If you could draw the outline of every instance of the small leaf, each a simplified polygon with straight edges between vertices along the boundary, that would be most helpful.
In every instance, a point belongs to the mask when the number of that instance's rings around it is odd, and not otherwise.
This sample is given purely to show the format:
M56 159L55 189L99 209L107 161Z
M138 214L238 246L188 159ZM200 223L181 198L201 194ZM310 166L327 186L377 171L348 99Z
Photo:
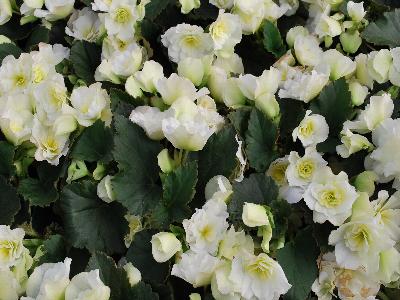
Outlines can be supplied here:
M87 181L80 183L73 183L64 187L60 199L61 216L64 222L65 236L66 240L75 247L80 248L86 248L90 251L103 251L110 254L117 253L121 253L125 251L125 247L123 239L128 229L127 222L124 217L126 211L119 204L114 202L109 204L101 200L97 196L97 184Z
M112 159L113 139L113 134L111 128L105 126L104 122L98 120L91 126L85 129L79 138L77 142L73 148L71 155L72 158L80 160L85 160L91 162L101 161L106 162L110 161Z
M0 141L0 174L3 175L8 176L14 174L15 170L15 166L14 166L13 162L15 151L15 147L9 143L5 141Z
M376 21L371 23L366 27L362 33L362 37L367 41L376 45L383 46L396 47L400 47L400 9L396 9L393 11L385 12L383 17L380 18Z
M228 117L238 133L243 137L244 137L248 127L248 124L250 116L252 110L251 107L244 107L237 109L229 113Z
M84 41L78 41L73 44L71 48L70 59L72 63L75 72L78 77L84 80L87 84L91 84L95 81L94 76L96 68L100 65L101 61L101 48L95 44Z
M315 279L318 275L317 260L319 253L317 245L312 235L312 228L308 226L308 228L299 233L293 242L287 243L284 248L277 251L277 260L282 267L288 280L292 287L284 297L285 300L302 300L307 299L308 294L311 292L311 286Z
M12 222L15 215L17 214L21 207L20 200L15 189L12 186L8 185L4 177L0 176L0 224L8 225Z
M50 30L45 27L40 25L41 26L38 26L32 31L27 40L25 46L26 49L31 50L35 47L41 42L45 43L49 43L50 39Z
M269 21L265 21L264 25L263 26L263 33L264 37L263 40L264 48L268 51L272 53L278 58L282 56L286 51L286 48L284 44L279 30L273 23Z
M266 117L264 113L254 107L249 118L248 130L246 134L246 152L251 166L259 172L265 172L268 167L269 167L270 163L278 157L276 142L278 135L278 130L275 124L271 120Z
M52 185L45 184L39 180L34 178L27 178L21 180L18 187L18 191L25 199L29 201L30 205L44 207L56 201L58 197L57 189Z
M143 105L144 103L138 99L136 99L128 94L128 93L122 90L115 88L111 88L110 91L110 97L112 102L122 102L136 106Z
M152 0L152 1L148 3L145 7L145 18L150 20L152 21L156 19L169 5L173 3L173 1L171 0Z
M64 259L66 255L65 246L65 242L62 236L57 234L58 235L53 235L43 243L42 250L44 252L43 256L40 257L38 262L37 265L40 265L44 263L56 263L63 260Z
M13 55L16 59L17 58L21 55L22 51L21 49L13 44L9 43L4 43L6 44L0 44L0 63L2 62L5 57L9 55Z

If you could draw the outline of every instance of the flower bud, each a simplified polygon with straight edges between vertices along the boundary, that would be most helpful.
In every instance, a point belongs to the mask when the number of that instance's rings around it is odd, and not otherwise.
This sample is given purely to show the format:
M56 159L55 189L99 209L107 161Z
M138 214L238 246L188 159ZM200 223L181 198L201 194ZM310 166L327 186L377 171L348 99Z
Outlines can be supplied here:
M375 172L371 171L365 171L357 175L357 176L354 181L354 185L358 191L368 193L369 196L372 196L375 190L375 183L378 178L377 174Z
M353 134L350 130L346 130L345 134L343 135L341 139L342 145L338 145L336 148L337 153L343 158L347 158L352 154L362 150L369 150L373 149L373 145L369 142L367 138L359 134Z
M132 263L128 263L123 266L123 269L126 271L129 282L132 288L134 286L141 281L142 278L141 273L136 267L134 267Z
M0 1L0 25L2 25L9 21L11 19L12 13L12 9L11 5L10 0L4 0Z
M3 35L0 35L0 44L4 44L11 43L13 42L7 37Z
M269 221L268 216L266 210L263 206L251 203L246 202L243 207L242 219L245 225L249 227L255 227L269 225Z
M279 115L280 111L279 103L277 101L274 95L275 94L270 94L266 93L255 99L255 106L267 115L270 119L274 119Z
M133 75L127 78L125 85L125 89L128 94L135 98L138 98L142 96L143 94L141 87L141 86L134 76Z
M115 195L113 190L112 183L111 181L113 177L109 175L107 175L101 180L97 186L97 196L105 202L110 203L114 201L115 199Z
M358 3L352 2L354 1L349 1L347 4L347 11L351 19L356 22L360 22L364 17L366 15L366 11L365 11L363 6L363 2Z
M182 246L180 241L176 237L174 234L167 232L161 232L152 236L151 240L152 248L152 254L155 260L160 263L168 261L172 257L178 252L182 250Z
M352 102L354 106L359 106L363 104L369 92L368 93L368 88L362 85L358 82L354 80L349 83L349 88L351 95Z
M163 173L169 173L173 171L176 167L177 165L175 161L171 158L169 154L168 149L164 149L157 155L158 163L158 164Z
M187 14L192 10L200 7L200 0L179 0L179 1L181 5L181 13L186 14Z
M65 291L65 300L73 300L77 299L84 300L89 300L93 299L100 300L108 300L110 297L110 288L104 285L100 278L99 273L99 269L88 272L83 272L73 277L71 281L67 287Z
M295 40L298 36L302 36L305 37L309 35L309 30L302 26L294 26L296 27L292 27L288 32L286 36L286 41L289 47L292 48L293 48Z
M70 183L73 181L77 180L86 176L89 175L89 172L84 161L73 160L68 168L68 176L66 181L69 183Z
M54 131L56 136L63 135L71 133L77 129L77 122L74 116L69 114L66 114L62 115L56 119L53 125Z
M232 187L229 180L224 176L220 175L217 175L210 179L206 185L205 190L205 198L208 200L212 198L215 199L221 200L225 202L227 201L233 192Z
M202 58L185 58L179 61L178 66L178 72L179 76L185 77L191 81L195 86L200 86L208 72L212 62L212 56L206 56Z
M348 31L341 33L340 37L340 41L344 51L348 53L352 54L356 53L361 45L362 41L359 31L355 30L357 31Z
M189 295L189 300L201 300L201 298L200 294L196 293L193 293Z
M100 180L104 177L106 169L105 165L103 163L99 162L97 162L97 165L95 170L94 170L92 175L95 180Z

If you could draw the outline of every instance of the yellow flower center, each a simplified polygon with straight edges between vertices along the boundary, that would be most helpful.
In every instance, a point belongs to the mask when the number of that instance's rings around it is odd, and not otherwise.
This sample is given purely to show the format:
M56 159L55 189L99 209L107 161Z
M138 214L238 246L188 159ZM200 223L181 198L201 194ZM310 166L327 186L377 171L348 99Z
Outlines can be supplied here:
M61 91L55 88L52 88L51 93L51 101L54 105L58 106L62 106L60 105L65 102L66 98L66 94L65 91Z
M128 22L130 19L131 15L128 9L121 7L117 9L115 13L115 21L118 23L122 24Z
M227 30L225 22L220 21L213 26L211 31L211 35L214 37L220 38L220 37L224 36Z
M285 180L285 175L288 165L288 163L279 163L272 167L270 174L271 176L274 180L275 181L280 184L283 184Z
M9 125L11 131L15 133L17 133L23 130L23 126L22 126L21 122L15 121L11 121Z
M270 278L273 273L273 261L266 255L260 254L245 267L246 271L257 277L261 279L266 279Z
M188 35L183 38L183 42L187 45L186 46L194 48L198 46L200 44L200 40L198 36L194 35Z
M15 85L19 87L21 87L25 85L26 81L26 79L24 75L23 74L20 74L16 75L14 79L15 81Z
M314 125L312 121L311 120L309 121L304 123L299 126L299 132L301 136L307 137L311 135L314 131Z
M299 161L296 166L297 172L299 176L303 179L309 179L313 174L315 167L315 165L313 161L309 159L305 159L303 160L299 160Z
M212 238L213 234L213 229L211 225L208 224L202 228L200 232L200 236L205 240L210 240L208 239Z
M55 137L48 137L44 142L43 144L46 149L53 153L57 152L58 148L58 142L53 138Z
M340 205L343 201L344 200L344 196L342 191L337 189L328 189L323 191L322 191L319 196L319 202L324 206L330 208L336 207Z
M45 74L43 70L38 66L34 66L36 67L33 67L33 82L35 83L39 83L45 79Z

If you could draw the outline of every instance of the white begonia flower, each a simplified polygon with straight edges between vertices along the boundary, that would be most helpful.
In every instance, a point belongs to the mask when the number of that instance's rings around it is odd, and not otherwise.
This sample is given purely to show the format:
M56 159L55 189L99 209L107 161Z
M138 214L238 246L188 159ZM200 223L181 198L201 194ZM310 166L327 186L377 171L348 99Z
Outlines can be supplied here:
M242 219L244 224L249 227L257 227L262 226L269 225L269 221L266 209L261 205L250 203L245 202L243 206Z
M3 133L8 140L17 146L30 139L31 134L32 130L33 118L34 118L33 113L32 101L31 101L30 97L25 94L16 93L7 96L2 99L6 101L3 103L4 107L0 111L0 126Z
M312 285L312 290L317 296L319 300L331 300L334 295L335 284L336 274L336 267L335 257L332 252L328 252L322 256L319 268L319 275L316 279Z
M294 48L296 57L300 64L304 66L315 66L319 64L322 58L323 51L319 46L319 42L317 38L311 35L302 36L304 35L299 35L294 42Z
M157 91L159 92L165 104L171 105L175 102L183 98L191 99L189 100L193 101L204 94L202 89L198 93L196 88L192 82L188 78L181 77L174 73L173 73L167 78L163 78L158 80L156 84Z
M386 230L391 239L396 241L400 240L400 203L399 199L400 193L398 192L394 193L389 199L389 194L385 191L380 191L378 194L378 199L371 202L372 207L374 211L379 224L381 224Z
M383 49L378 51L373 51L368 54L367 68L370 76L376 81L381 84L387 82L389 78L389 71L392 64L392 57L390 51L387 49Z
M221 89L222 91L222 95L221 95L223 103L228 107L233 108L237 108L243 106L246 102L246 98L243 94L239 86L240 86L240 82L239 78L231 77L227 79L226 79L223 84Z
M251 1L243 0L234 0L234 6L231 12L239 17L242 25L243 34L251 34L256 32L260 26L264 18L265 9L263 4L264 0L255 0Z
M348 30L346 31L341 33L340 38L340 42L344 51L344 52L348 53L353 54L357 52L362 43L362 39L358 30Z
M130 263L126 263L123 267L124 270L126 271L129 282L129 283L131 286L132 287L139 283L142 279L141 273L137 268L133 266L133 264L129 262Z
M173 144L175 148L193 151L198 151L202 149L211 135L219 130L224 125L224 118L216 112L216 110L205 108L197 105L187 98L181 98L174 102L168 111L173 113L173 116L162 119L162 130L166 138Z
M16 260L15 265L10 268L14 276L18 283L19 288L16 290L20 296L22 294L26 292L26 286L28 278L28 272L31 268L33 264L33 259L30 255L30 253L28 249L24 248L23 249L21 256Z
M323 167L318 170L304 194L304 200L307 205L313 212L313 218L314 222L321 223L328 221L334 225L337 226L341 225L352 213L352 207L358 195L354 187L350 185L347 174L344 171L335 176L329 167Z
M281 17L289 11L292 7L286 0L282 0L278 2L281 4L279 5L272 0L264 0L264 18L269 21L271 22L275 22Z
M127 40L133 37L135 32L135 26L138 19L138 14L137 10L136 1L126 0L113 0L110 5L108 12L105 16L104 25L109 35L116 35L123 40Z
M304 156L300 157L298 153L294 151L291 151L288 160L289 164L286 170L286 178L288 182L289 186L295 186L305 188L313 181L314 175L319 172L317 171L321 168L327 165L327 163L317 151L314 147L306 147Z
M112 116L110 106L110 98L108 94L105 90L101 88L101 83L95 83L87 87L83 86L74 89L71 95L70 100L72 107L68 106L64 106L65 113L70 113L75 116L79 124L86 127L90 126L98 120L104 121L107 126L110 125Z
M5 93L17 92L21 92L28 88L30 84L31 80L32 66L32 58L30 54L24 53L17 59L11 55L6 56L3 60L0 69L0 76L2 79L0 83L1 90Z
M63 114L65 115L61 115L56 119L55 120L53 126L53 131L57 137L58 136L69 134L75 131L77 127L77 122L74 116L73 115Z
M217 7L221 9L223 9L228 10L232 8L234 3L234 0L209 0L209 3L216 6Z
M352 133L351 131L347 129L346 131L342 132L341 137L341 141L343 144L337 146L336 149L337 154L341 156L343 158L347 158L351 155L359 151L364 150L371 150L373 149L373 145L371 144L367 138L361 135Z
M322 90L329 81L329 70L312 70L311 73L307 73L295 68L289 68L286 74L285 80L278 94L280 98L289 98L299 100L307 103L319 95Z
M294 47L294 43L296 39L298 36L302 36L305 37L309 35L309 33L308 29L302 26L297 26L290 28L286 35L286 41L289 47L292 48Z
M205 189L205 199L209 200L211 198L224 201L225 202L227 202L232 194L233 193L232 186L230 182L226 177L221 175L219 175L212 177L207 183Z
M34 299L49 300L64 300L65 294L65 290L70 282L69 278L70 268L72 260L70 258L66 258L64 262L54 263L46 263L39 266L35 268L35 269L28 279L27 285L26 296Z
M233 52L230 56L226 57L221 56L217 56L215 60L213 62L213 66L223 69L228 74L243 74L244 72L244 67L242 59L238 54L234 53Z
M352 20L356 22L361 22L361 21L364 17L366 15L366 11L365 11L363 6L363 2L356 3L352 1L349 1L347 4L347 11Z
M326 121L324 116L317 114L312 114L312 110L307 110L304 119L300 122L299 126L294 129L292 133L293 141L299 139L304 147L314 146L325 141L328 137L329 131L329 127Z
M219 245L218 253L218 257L223 258L230 260L237 256L240 252L245 251L252 253L254 252L254 245L253 240L250 235L246 235L244 231L240 231L236 232L233 226L231 226L224 236Z
M364 54L361 53L355 57L355 61L357 65L356 70L356 77L359 82L364 85L371 89L373 88L374 79L373 79L368 70L368 55Z
M342 27L339 21L335 19L335 18L328 15L329 14L329 10L319 14L319 16L316 21L315 33L317 34L319 38L327 37L334 37L340 35L342 32Z
M387 284L398 281L400 278L400 254L397 249L394 247L388 250L380 252L379 270L375 276L378 278L381 283Z
M202 58L190 58L190 57L182 59L178 64L178 75L188 79L196 86L200 86L204 82L207 77L212 63L213 57L211 56L205 56Z
M400 186L400 153L398 150L400 143L399 137L400 129L400 119L385 119L372 133L372 141L376 148L366 159L365 162L366 169L374 171L379 177L379 182L387 182L395 178L394 187L399 188Z
M18 290L20 289L20 285L12 272L8 269L2 269L0 272L0 299L9 300L18 300L19 298Z
M161 41L164 46L168 48L168 55L171 60L176 63L183 59L187 57L198 58L211 54L213 49L213 44L212 39L209 33L205 33L203 29L199 26L182 23L174 27L169 28L161 37Z
M73 300L77 299L84 300L90 300L94 299L99 300L108 300L110 297L110 288L104 285L100 278L99 273L99 269L88 272L83 272L74 276L71 280L65 291L65 300Z
M4 1L0 1L0 25L2 25L6 23L11 19L12 13L12 9L11 5L10 0L2 0Z
M181 5L181 13L186 14L187 14L194 9L199 8L200 6L200 0L179 0L179 2Z
M220 88L223 87L227 84L227 82L229 74L227 71L220 67L215 66L211 66L207 82L207 87L209 88L211 96L218 102L223 102L223 94L228 92L225 92L225 90L230 87L228 85L227 88ZM237 84L238 86L238 82L236 82Z
M330 80L334 81L340 78L349 76L355 72L356 68L356 63L352 61L349 57L345 56L335 49L330 49L326 51L322 54L323 59L322 60L324 64L328 64L330 68Z
M92 4L92 9L95 11L99 11L108 12L110 8L111 3L112 5L112 0L94 0Z
M245 299L256 299L265 300L278 299L281 295L286 293L291 287L280 265L274 260L264 253L261 253L257 256L249 253L243 253L243 255L235 257L232 262L232 269L229 278L239 288L241 296Z
M337 229L331 232L329 239L329 244L335 246L335 254L337 262L340 267L353 270L357 270L359 268L364 268L368 274L373 274L377 272L379 268L380 253L384 251L392 248L395 242L391 240L385 232L383 227L376 223L372 217L367 217L363 219L358 218L342 225Z
M339 269L336 276L335 283L337 287L340 299L349 299L376 300L375 295L376 296L380 289L380 283L376 281L373 277L366 274L364 270L360 269L357 270Z
M53 165L58 165L60 157L66 155L68 151L69 147L69 134L60 135L56 135L54 131L52 126L46 126L41 123L36 117L33 121L32 134L30 141L36 146L35 157L36 161L46 161Z
M214 299L223 300L229 299L230 300L240 300L241 298L239 291L239 286L233 283L229 278L231 271L231 261L223 261L217 268L214 273L211 280L211 289Z
M374 96L370 97L370 103L366 106L364 110L359 113L355 121L345 121L343 125L343 132L348 130L357 132L362 134L367 133L374 130L384 121L391 117L394 109L394 104L391 98L390 94L386 93L380 96Z
M8 226L4 225L0 225L0 269L5 269L14 266L17 262L18 259L22 256L24 249L23 243L23 239L25 234L24 230L19 228L12 229Z
M145 62L141 71L136 72L133 76L136 79L140 86L143 91L151 93L155 93L157 90L156 85L157 81L163 78L164 78L164 74L162 65L157 62L151 60Z
M154 235L151 240L152 248L152 253L153 257L157 262L161 263L167 261L174 256L177 252L182 250L182 246L180 241L176 237L173 233L165 232L161 232Z
M197 209L190 219L185 219L182 223L186 233L186 241L192 250L199 252L205 251L213 255L217 254L219 242L223 239L225 233L228 228L228 224L227 219L229 215L227 211L227 205L222 200L210 199L204 205L201 209Z
M115 194L112 185L112 180L113 176L107 175L98 183L97 188L97 196L104 201L104 202L109 203L113 202L115 199Z
M32 16L34 13L35 9L39 9L43 7L44 3L44 0L23 0L23 2L21 6L20 7L20 11L22 15Z
M392 84L398 86L400 86L400 47L398 47L390 50L393 60L393 62L390 68L389 73L389 79Z
M230 57L234 52L234 47L241 41L242 37L242 29L240 19L237 15L232 14L223 12L225 10L220 10L217 20L210 25L209 31L214 43L214 49L217 54L224 57Z
M355 80L353 80L349 82L349 89L351 94L352 104L355 106L359 106L363 104L369 92L367 87L362 85L357 81Z
M131 113L129 119L136 124L142 127L145 131L148 137L154 140L160 140L164 138L164 134L162 128L162 122L165 118L172 117L173 115L172 111L166 111L162 112L159 108L155 107L147 106L137 106Z
M71 16L69 20L65 29L66 34L73 37L77 40L83 40L91 42L95 41L100 37L101 33L101 22L97 14L91 10L87 6L81 10L75 10Z
M35 17L40 18L44 18L49 21L54 21L66 18L66 17L72 13L74 6L75 0L45 0L44 4L47 9L48 10L39 9L35 9L34 14Z
M266 172L266 175L271 177L275 182L278 186L283 186L288 184L286 176L286 171L289 165L290 164L288 159L290 155L285 156L277 159L272 162Z
M237 82L240 89L242 93L247 99L255 101L255 93L257 86L257 77L251 74L243 74L245 75L240 75Z
M52 45L43 43L39 43L39 51L35 51L31 53L34 64L40 62L54 66L54 67L64 60L68 58L70 54L70 49L59 44Z
M196 252L192 250L189 250L182 254L180 259L177 263L173 265L171 275L181 278L187 282L193 285L194 288L209 285L215 269L216 269L220 262L220 260L214 256L211 255L205 251Z

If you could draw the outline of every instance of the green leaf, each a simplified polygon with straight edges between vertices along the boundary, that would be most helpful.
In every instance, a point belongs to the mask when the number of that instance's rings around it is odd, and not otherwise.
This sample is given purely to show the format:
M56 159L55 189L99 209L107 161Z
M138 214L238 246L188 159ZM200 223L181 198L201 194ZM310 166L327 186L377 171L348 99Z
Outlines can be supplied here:
M21 55L22 51L20 48L13 44L9 43L4 43L6 44L0 44L0 64L6 56L11 55L12 55L17 58Z
M8 225L12 222L15 215L17 214L21 207L20 200L15 189L12 186L8 185L4 177L0 176L0 224Z
M329 126L329 135L332 137L337 137L342 129L344 122L352 117L353 111L350 91L345 79L341 77L341 79L335 81L326 86L319 95L318 99L313 101L310 108L314 113L320 114L324 116Z
M400 8L400 2L397 0L372 0L373 2L377 4L382 5L389 7L396 8Z
M13 162L15 151L15 147L9 143L5 141L0 141L0 174L3 175L8 176L14 174L15 170L15 166L14 166Z
M27 40L25 46L26 49L31 50L35 47L41 42L45 43L49 43L50 39L50 30L45 27L40 25L41 26L38 26L32 31Z
M33 178L27 178L21 180L18 187L18 191L25 199L29 201L30 205L44 207L49 205L57 200L58 194L56 188L52 185L46 184L37 179Z
M282 56L286 51L286 48L284 44L279 30L273 23L269 21L265 21L263 27L263 44L265 49L270 52L274 54L274 56L278 58Z
M376 45L394 47L400 46L400 9L395 9L395 11L385 12L383 17L380 18L376 21L371 23L366 27L362 33L362 37L367 41Z
M113 185L115 189L116 199L129 209L132 214L142 215L155 207L161 199L161 187L156 183L159 179L159 168L157 162L157 155L162 150L161 146L158 142L150 140L140 127L125 118L120 116L115 116L115 122L116 134L114 138L115 147L113 153L114 157L118 164L119 172L113 179Z
M56 263L63 260L64 259L66 255L65 244L64 238L62 236L57 234L58 235L53 235L43 243L42 250L44 252L43 256L40 257L38 262L37 265L40 265L44 263Z
M259 172L264 172L269 167L270 163L278 157L277 148L275 143L278 137L278 130L275 124L270 119L266 117L264 113L254 107L251 113L248 126L248 130L246 134L246 153L249 160L250 166L257 170Z
M119 204L114 202L109 204L101 200L97 196L97 184L87 181L80 183L73 183L64 187L62 193L60 200L61 216L64 222L65 236L66 240L75 247L80 248L86 248L90 251L103 251L107 253L121 253L125 251L125 247L123 239L128 227L127 222L124 217L126 211Z
M162 201L157 208L155 212L155 221L160 224L167 227L171 222L181 222L190 214L190 210L187 205L193 198L197 181L197 161L191 161L179 167L171 173L165 174L161 177L163 188L163 197Z
M105 126L104 122L98 120L91 126L85 129L79 138L77 142L73 148L71 155L72 158L80 160L85 160L90 162L94 162L98 161L107 162L112 159L113 135L111 128Z
M71 48L70 59L76 74L79 78L83 79L87 84L91 84L95 81L94 76L96 68L100 65L101 61L101 48L95 44L84 41L78 41L73 44Z
M150 20L152 21L156 19L169 5L173 3L173 1L171 0L152 0L152 1L148 3L145 7L145 18Z
M229 113L228 117L231 122L240 136L244 137L248 127L248 123L250 116L251 111L252 111L251 107L243 107L238 109L237 109Z
M20 24L20 16L17 16L17 14L14 14L10 21L7 22L7 23L0 26L0 35L4 35L8 37L10 39L14 41L21 40L27 38L31 32L34 27L33 23L26 24L22 26Z
M155 300L159 299L158 295L152 291L151 287L142 281L133 287L130 286L126 272L123 268L117 267L113 259L100 252L95 252L92 256L89 261L87 268L87 271L99 269L100 277L104 284L110 288L111 292L110 300L125 300L129 299L148 300Z
M145 104L140 99L136 99L128 94L128 93L122 90L115 88L111 88L110 91L110 97L112 102L121 102L133 105L136 107L137 106Z
M169 273L169 267L168 263L157 263L154 259L152 255L152 251L151 240L152 236L158 232L151 230L143 230L135 235L134 239L128 250L126 257L128 261L132 263L135 267L139 269L141 273L144 280L146 281L158 283L163 282Z
M288 280L292 287L284 297L285 300L302 300L306 299L311 290L311 286L315 279L318 275L317 260L319 253L317 245L312 235L312 228L309 227L299 233L293 242L287 243L284 248L277 251L277 260L282 267Z
M278 188L275 183L273 179L269 177L264 174L256 173L252 173L249 177L244 179L242 182L235 182L233 185L233 195L231 200L228 205L228 210L230 215L230 219L235 223L240 222L242 214L243 206L245 202L266 205L270 204L274 200L278 197Z

